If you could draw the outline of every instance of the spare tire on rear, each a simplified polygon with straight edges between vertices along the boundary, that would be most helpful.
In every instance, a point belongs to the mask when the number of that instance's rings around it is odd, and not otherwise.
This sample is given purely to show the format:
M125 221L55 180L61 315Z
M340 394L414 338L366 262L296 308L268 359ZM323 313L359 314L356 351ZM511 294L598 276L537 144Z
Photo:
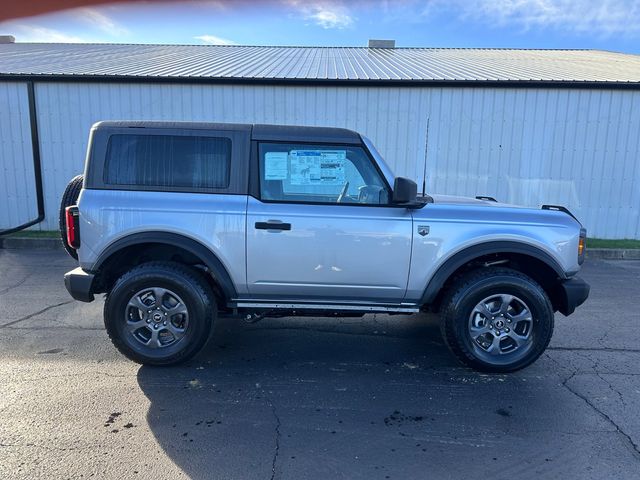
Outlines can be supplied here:
M76 205L81 190L83 185L83 175L77 175L69 182L63 194L59 212L59 226L62 243L68 254L76 260L78 257L77 251L70 246L67 242L66 219L66 207Z

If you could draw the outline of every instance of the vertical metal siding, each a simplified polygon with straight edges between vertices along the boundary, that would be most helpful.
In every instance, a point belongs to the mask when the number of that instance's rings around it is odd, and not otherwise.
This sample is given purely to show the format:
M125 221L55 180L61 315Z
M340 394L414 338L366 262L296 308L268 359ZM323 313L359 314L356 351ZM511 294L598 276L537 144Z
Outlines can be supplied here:
M36 94L46 198L47 218L42 228L56 229L57 204L68 179L82 171L89 127L96 121L133 119L319 125L346 127L360 132L372 139L397 174L412 177L421 185L427 121L430 117L428 149L427 186L429 192L464 195L491 195L503 201L537 207L544 203L566 204L585 224L591 235L606 238L640 238L640 92L629 91L546 89L347 87L248 85L180 85L36 83Z
M0 82L0 193L0 229L8 229L22 224L37 217L37 202L34 178L28 96L26 83L10 82Z
M432 120L439 131L430 137L428 185L431 191L468 195L487 194L510 203L535 206L545 203L566 205L587 225L590 235L605 238L640 238L640 152L638 140L640 132L640 92L595 90L560 90L540 89L520 90L451 89L443 91L445 109L431 108Z

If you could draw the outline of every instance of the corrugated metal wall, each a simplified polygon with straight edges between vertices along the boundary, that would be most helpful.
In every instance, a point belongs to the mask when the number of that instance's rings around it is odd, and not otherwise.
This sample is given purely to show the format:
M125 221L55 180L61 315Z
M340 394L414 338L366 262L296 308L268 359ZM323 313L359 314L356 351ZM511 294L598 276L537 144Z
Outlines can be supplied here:
M0 82L0 230L20 225L37 217L37 199L36 199L28 99L27 87L26 83Z
M36 95L45 185L46 220L41 228L56 229L57 205L67 180L82 170L89 126L95 121L137 119L263 123L342 126L356 130L370 137L398 175L407 175L421 183L428 117L430 126L427 162L427 188L429 192L465 195L490 195L504 201L533 206L549 203L566 205L585 223L591 236L606 238L640 238L640 91L467 88L407 88L177 85L36 83Z

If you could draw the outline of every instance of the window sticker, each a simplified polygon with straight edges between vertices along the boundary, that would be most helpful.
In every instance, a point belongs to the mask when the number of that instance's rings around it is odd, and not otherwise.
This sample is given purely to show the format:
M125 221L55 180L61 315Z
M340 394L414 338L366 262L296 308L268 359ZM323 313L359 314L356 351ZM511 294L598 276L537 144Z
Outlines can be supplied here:
M345 181L345 172L346 150L292 150L289 155L291 167L290 174L290 185L344 185Z
M265 155L265 173L264 180L286 180L288 172L287 166L288 160L288 152L267 152Z

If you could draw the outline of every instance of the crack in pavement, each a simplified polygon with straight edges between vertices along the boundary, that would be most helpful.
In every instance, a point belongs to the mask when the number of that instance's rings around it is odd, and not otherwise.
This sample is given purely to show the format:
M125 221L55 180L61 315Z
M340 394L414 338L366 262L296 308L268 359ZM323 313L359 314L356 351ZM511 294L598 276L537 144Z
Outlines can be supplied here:
M70 300L63 302L48 306L41 310L25 316L13 321L7 323L3 325L0 325L0 329L8 327L37 316L45 312L58 307L72 303L75 300Z
M15 284L6 288L2 290L0 290L0 295L2 295L13 289L17 288L25 283L33 274L33 272L28 274L24 277L24 278Z
M569 385L569 382L578 375L590 375L587 373L580 373L575 367L571 367L567 365L561 364L554 359L547 353L544 353L546 357L561 368L570 368L573 372L561 382L562 386L575 396L580 399L588 406L615 428L617 433L627 440L633 451L635 456L640 458L640 445L634 442L633 438L626 432L606 413L597 407L587 396L580 393ZM617 392L622 401L622 393L615 391L612 387L596 370L599 366L598 361L582 356L590 361L594 362L593 368L595 375L606 383L612 391ZM576 349L579 350L595 350L593 349ZM565 350L573 350L568 348L562 348Z
M279 454L280 445L281 431L280 433L281 422L276 410L275 406L273 402L269 401L269 406L271 407L272 413L276 421L275 432L275 448L272 460L272 471L271 475L270 480L274 480L276 472L276 467L277 461Z
M640 445L635 443L630 435L620 428L616 422L607 414L601 410L586 396L581 394L569 386L568 382L574 378L579 373L575 372L562 382L562 386L574 395L582 400L598 414L612 425L618 433L626 439L631 446L635 456L640 458Z
M598 352L602 351L606 352L627 353L640 353L640 349L623 348L605 347L600 348L586 347L547 347L546 351L547 350L552 351L593 351Z
M572 369L569 365L556 361L549 353L545 351L543 355L547 358L557 366L560 371L567 369ZM573 374L577 373L576 372L575 368L572 373Z
M599 376L602 375L610 375L630 377L635 377L640 376L640 373L628 371L621 371L613 370L608 367L601 366L598 360L589 356L580 353L581 351L579 350L574 353L594 365L588 368L593 371L592 373L573 367L566 363L561 363L556 360L548 352L544 352L544 356L554 363L560 371L565 370L570 370L572 374L589 375ZM604 372L598 372L600 368L604 369ZM611 388L614 392L619 393L616 389ZM605 379L601 377L603 381L607 382Z
M604 378L603 377L600 373L596 372L595 371L595 375L603 381L613 393L617 394L618 397L621 403L625 409L627 408L627 404L621 392L614 388L610 382Z
M592 369L593 371L593 375L597 376L600 380L606 384L611 392L617 395L621 403L626 410L627 407L626 401L621 392L614 388L612 384L606 379L603 376L599 371L602 368L598 359L596 358L592 358L583 351L577 351L576 354L587 361L593 363ZM609 368L605 368L606 372L603 374L610 374L612 373Z
M545 351L544 356L554 363L558 368L561 372L564 369L574 370L570 374L574 376L578 374L583 375L590 375L599 376L602 374L594 370L600 366L596 364L592 367L593 373L581 372L574 368L573 368L566 364L562 364L557 361ZM640 376L640 373L625 372L621 372L608 369L604 374L607 375L613 375L620 376L633 377Z

